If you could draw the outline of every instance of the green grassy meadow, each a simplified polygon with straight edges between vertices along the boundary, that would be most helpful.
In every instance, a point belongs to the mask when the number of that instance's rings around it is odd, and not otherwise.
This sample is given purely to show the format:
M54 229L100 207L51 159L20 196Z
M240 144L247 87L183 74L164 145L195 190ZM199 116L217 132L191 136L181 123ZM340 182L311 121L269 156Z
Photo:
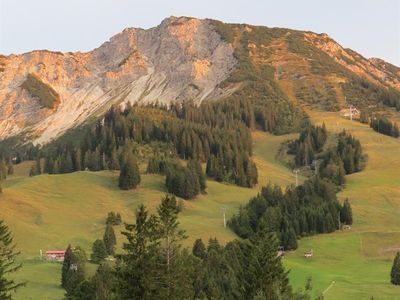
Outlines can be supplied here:
M385 136L372 131L368 125L339 118L336 113L309 112L316 124L325 123L329 131L338 132L344 129L350 132L361 141L364 151L368 156L368 165L363 171L346 177L347 181L345 189L338 194L339 199L349 198L352 205L354 223L351 230L343 230L330 234L314 236L300 241L298 250L285 256L285 265L291 269L291 276L292 284L296 287L304 286L304 281L307 276L312 276L314 289L314 297L324 292L325 299L368 299L372 296L376 299L400 299L400 287L396 287L390 284L390 270L395 253L400 250L400 140ZM314 249L314 257L308 260L302 257L305 249Z
M310 111L310 115L317 124L324 121L329 131L336 132L345 128L361 140L364 150L368 155L368 165L364 171L348 176L346 188L338 194L340 199L349 198L353 208L354 220L353 229L301 239L299 249L285 256L284 261L290 272L291 281L295 289L303 287L307 276L313 276L313 295L317 296L324 291L325 299L369 299L372 295L376 299L400 299L400 289L389 284L389 274L393 257L400 247L400 141L377 133L363 124L342 119L335 113L319 113ZM15 167L15 175L3 182L3 192L0 196L0 216L10 227L21 254L23 269L16 275L16 279L29 282L15 294L15 299L62 299L63 291L59 286L61 264L41 261L39 257L39 250L64 249L69 243L82 246L90 254L91 245L95 239L102 237L106 215L110 211L120 212L124 222L134 222L134 211L138 204L143 203L153 212L165 192L164 177L157 175L143 175L140 187L134 191L120 191L117 186L118 173L106 171L98 172L78 172L70 174L28 177L29 161ZM184 209L179 220L190 238L184 243L189 246L198 238L216 237L223 243L235 238L233 232L223 227L222 207L226 208L228 217L235 213L238 207L246 202L259 191L260 187L269 181L282 186L294 183L295 179L292 172L275 159L280 143L297 135L276 136L256 131L253 135L255 145L254 156L259 172L259 185L252 189L243 188L208 180L207 194L190 201L184 201ZM302 255L305 249L314 249L314 257L306 260ZM119 235L118 243L120 248L123 241ZM93 271L95 266L89 264L89 268ZM116 232L123 229L119 227Z

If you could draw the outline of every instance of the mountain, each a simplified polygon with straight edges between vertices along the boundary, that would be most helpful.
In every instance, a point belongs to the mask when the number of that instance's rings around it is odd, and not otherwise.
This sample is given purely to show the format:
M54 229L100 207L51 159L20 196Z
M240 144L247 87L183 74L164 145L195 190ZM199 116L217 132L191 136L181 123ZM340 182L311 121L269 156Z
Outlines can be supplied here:
M302 105L307 104L327 110L340 110L348 103L363 107L383 104L400 107L400 69L379 59L367 59L349 49L345 49L325 34L238 24L225 24L219 21L180 17L171 17L164 20L159 26L149 29L128 28L113 37L98 48L86 53L65 53L46 51L34 51L20 55L0 56L0 139L19 135L40 144L46 143L72 128L102 115L112 104L136 103L169 105L176 102L193 101L197 104L210 100L242 98L251 100L262 114L267 114L273 111L277 120L276 133L283 133L299 127L304 116Z

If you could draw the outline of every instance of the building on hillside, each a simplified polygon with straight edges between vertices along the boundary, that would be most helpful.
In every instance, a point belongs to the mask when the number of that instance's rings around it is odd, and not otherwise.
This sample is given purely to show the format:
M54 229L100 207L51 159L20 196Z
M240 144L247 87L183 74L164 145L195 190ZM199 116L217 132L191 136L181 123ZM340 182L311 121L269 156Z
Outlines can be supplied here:
M313 255L313 250L311 249L312 250L308 250L304 252L304 257L307 258L314 256Z
M65 254L65 250L48 250L50 251L46 251L46 259L50 261L63 261L64 259Z
M341 110L341 115L342 113L343 117L348 118L351 120L355 119L359 119L361 114L361 112L354 106L350 105L349 108Z

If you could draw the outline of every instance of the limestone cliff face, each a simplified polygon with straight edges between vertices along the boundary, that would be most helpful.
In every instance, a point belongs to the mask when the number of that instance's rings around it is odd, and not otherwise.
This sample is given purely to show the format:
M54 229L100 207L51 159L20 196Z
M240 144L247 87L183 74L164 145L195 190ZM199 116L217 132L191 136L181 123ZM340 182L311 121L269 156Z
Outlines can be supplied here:
M225 92L216 86L226 79L235 67L232 47L223 41L207 21L184 17L178 18L172 17L165 20L157 27L146 30L129 28L118 34L95 50L87 53L60 53L45 51L35 51L20 55L0 56L0 139L24 132L37 143L45 143L58 136L70 128L78 125L91 117L99 115L113 104L132 103L158 103L169 104L176 101L192 100L199 103L206 99L221 97ZM44 107L40 98L22 87L30 73L56 91L60 97L60 103L53 108Z
M169 17L158 26L147 30L131 28L126 29L93 51L85 53L62 53L46 51L35 51L20 55L0 56L0 139L20 134L37 143L44 144L59 136L67 130L79 125L88 120L102 115L112 104L123 105L128 102L141 104L160 103L168 105L174 102L193 101L198 104L204 101L229 97L232 93L241 91L251 79L249 71L258 72L257 83L251 86L266 87L244 92L241 97L250 94L252 98L272 100L279 96L280 101L289 101L296 105L326 102L328 108L339 109L346 105L346 95L342 85L351 81L354 76L362 77L383 89L393 88L400 91L400 69L379 59L367 59L352 50L344 48L325 34L236 24L225 24L216 21L182 17ZM270 95L257 94L267 90L276 85ZM359 97L355 90L354 97L369 98L364 93Z

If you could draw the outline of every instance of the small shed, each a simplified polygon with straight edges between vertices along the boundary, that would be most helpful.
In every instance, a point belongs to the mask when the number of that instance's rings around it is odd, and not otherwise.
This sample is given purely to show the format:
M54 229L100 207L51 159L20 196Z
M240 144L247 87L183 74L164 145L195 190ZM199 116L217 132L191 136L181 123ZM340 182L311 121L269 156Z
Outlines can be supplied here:
M54 261L63 261L64 259L65 254L65 250L49 250L47 251L46 252L46 256L47 260Z
M308 250L304 252L304 257L307 258L314 256L313 255L313 250L311 249L312 250Z
M343 226L343 229L347 230L351 230L352 226L351 228L351 225L347 225L347 224Z

